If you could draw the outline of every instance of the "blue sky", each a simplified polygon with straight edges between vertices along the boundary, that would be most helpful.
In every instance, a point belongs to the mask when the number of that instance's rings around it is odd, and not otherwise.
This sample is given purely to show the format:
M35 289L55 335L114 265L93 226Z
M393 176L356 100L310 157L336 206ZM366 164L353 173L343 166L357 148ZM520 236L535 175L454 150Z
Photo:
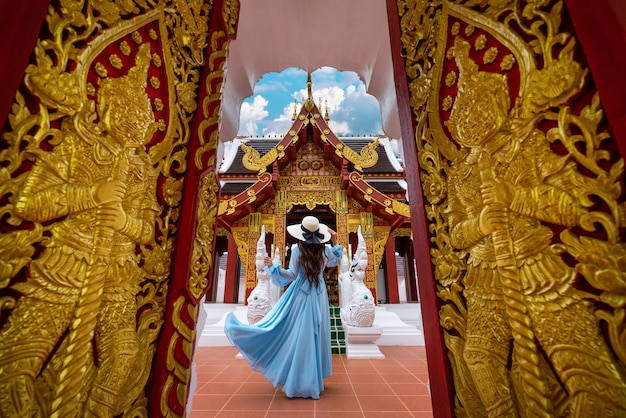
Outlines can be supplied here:
M383 133L381 125L380 107L378 101L372 96L366 93L364 84L354 72L341 72L329 67L322 67L312 73L312 90L316 105L322 103L321 112L325 112L327 104L330 118L330 127L338 135L379 135ZM283 136L292 124L291 119L296 101L298 112L307 92L307 74L303 69L289 68L279 73L267 73L255 85L253 95L243 101L240 115L239 136Z

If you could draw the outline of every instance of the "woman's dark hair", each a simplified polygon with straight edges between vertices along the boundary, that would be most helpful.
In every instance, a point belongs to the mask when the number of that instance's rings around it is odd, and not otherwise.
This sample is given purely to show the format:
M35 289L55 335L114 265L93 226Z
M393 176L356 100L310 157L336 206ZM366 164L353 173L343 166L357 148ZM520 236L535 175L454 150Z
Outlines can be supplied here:
M297 242L301 252L301 256L299 262L304 269L307 279L313 284L317 286L319 283L319 275L325 264L325 262L323 258L325 254L325 244L305 244L301 242Z

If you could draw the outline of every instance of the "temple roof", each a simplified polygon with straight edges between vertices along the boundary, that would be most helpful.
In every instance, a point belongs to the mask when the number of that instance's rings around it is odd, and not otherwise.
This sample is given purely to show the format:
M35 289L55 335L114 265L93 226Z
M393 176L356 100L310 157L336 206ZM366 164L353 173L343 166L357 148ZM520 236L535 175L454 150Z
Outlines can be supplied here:
M243 137L234 141L219 170L225 176L233 174L249 174L256 173L256 171L247 169L243 163L245 152L240 145L243 143L253 148L259 152L260 156L264 155L279 143L281 139L267 138L247 138ZM403 172L402 164L396 156L387 138L379 138L379 142L375 149L378 156L378 160L374 166L362 169L364 174L385 173L399 173ZM369 137L341 137L340 140L347 146L356 152L360 153L366 145L372 143L377 137L371 136Z
M368 211L396 227L410 220L409 208L406 202L406 186L402 164L393 152L389 139L385 137L337 137L328 125L328 115L324 116L312 99L310 75L307 82L308 96L298 114L294 114L292 126L284 136L278 139L254 138L235 138L219 170L221 187L220 204L218 210L218 221L226 227L249 213L254 212L280 190L298 197L304 192L307 206L315 207L319 204L338 205L336 191L345 191L347 197L358 202ZM288 212L292 203L286 202Z

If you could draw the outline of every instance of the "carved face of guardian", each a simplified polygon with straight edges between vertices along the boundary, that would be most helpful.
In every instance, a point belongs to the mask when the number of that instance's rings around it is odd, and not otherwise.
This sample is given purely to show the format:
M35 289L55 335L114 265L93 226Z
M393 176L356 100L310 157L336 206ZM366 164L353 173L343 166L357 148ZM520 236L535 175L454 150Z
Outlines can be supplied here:
M496 134L507 123L510 106L510 99L506 76L494 73L478 71L478 66L469 56L469 43L459 37L455 42L455 60L459 69L459 80L457 96L453 105L450 116L446 124L452 136L460 145L471 148L480 147Z
M127 75L117 78L108 78L101 81L98 91L98 108L101 127L123 146L136 146L145 145L150 139L151 129L155 123L151 102L146 92L147 78L147 73L150 63L150 53L149 44L142 44L135 59L136 65L130 69Z

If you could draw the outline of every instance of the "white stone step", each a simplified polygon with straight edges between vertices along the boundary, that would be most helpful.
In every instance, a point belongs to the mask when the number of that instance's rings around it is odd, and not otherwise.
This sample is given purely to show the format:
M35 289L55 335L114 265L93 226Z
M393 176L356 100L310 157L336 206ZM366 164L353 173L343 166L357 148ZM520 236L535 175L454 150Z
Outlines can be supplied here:
M414 303L403 306L388 304L376 307L376 314L373 327L383 328L382 336L375 341L378 346L393 345L407 346L414 345L420 346L424 344L424 337L421 322L421 312L419 304ZM203 306L206 313L206 321L198 340L198 346L231 346L224 333L225 316L230 312L234 312L237 318L243 323L247 323L247 307L241 304L204 303ZM401 315L413 323L408 323L402 319Z

